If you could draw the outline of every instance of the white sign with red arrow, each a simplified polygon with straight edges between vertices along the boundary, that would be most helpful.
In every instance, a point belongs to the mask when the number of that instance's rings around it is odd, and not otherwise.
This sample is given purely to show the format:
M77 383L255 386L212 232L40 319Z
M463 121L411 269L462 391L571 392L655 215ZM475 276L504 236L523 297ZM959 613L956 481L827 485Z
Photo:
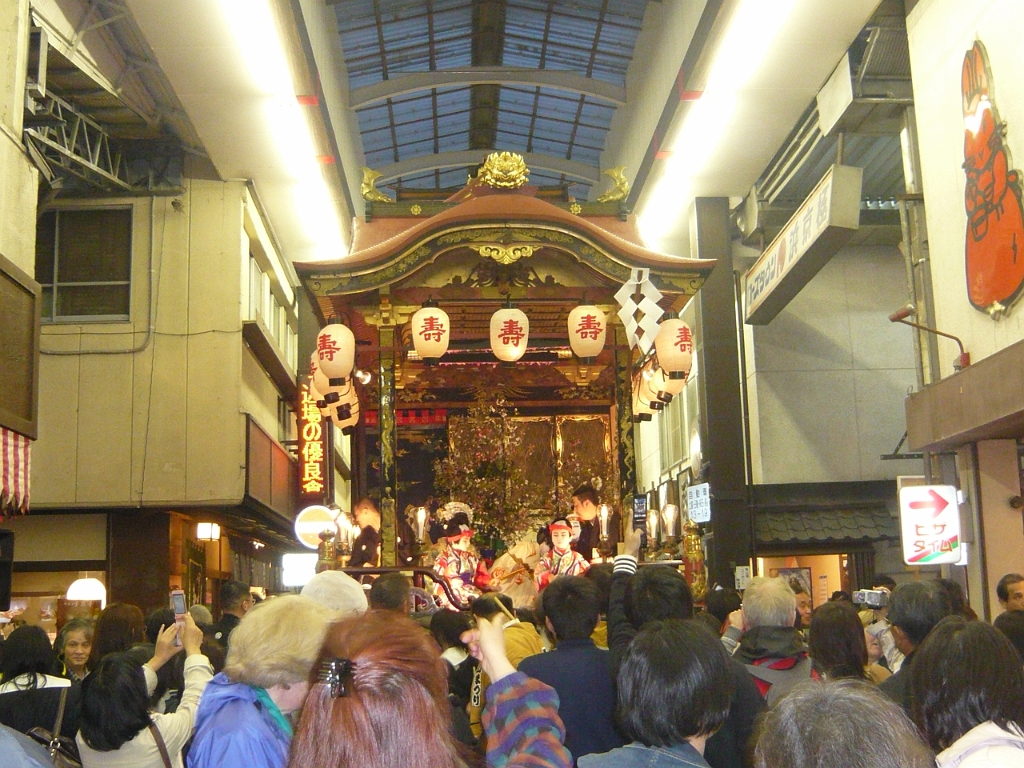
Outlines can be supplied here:
M905 486L900 490L899 497L903 551L905 562L910 565L954 564L960 561L963 553L957 492L954 486L940 485Z

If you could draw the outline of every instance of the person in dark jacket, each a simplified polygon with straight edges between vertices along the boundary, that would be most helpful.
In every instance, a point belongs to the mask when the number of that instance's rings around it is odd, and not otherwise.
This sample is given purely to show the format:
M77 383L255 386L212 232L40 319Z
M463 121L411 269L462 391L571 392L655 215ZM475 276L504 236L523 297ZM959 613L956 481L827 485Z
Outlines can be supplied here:
M743 664L754 678L758 688L770 706L787 691L804 680L818 676L814 670L801 633L795 626L797 611L797 597L785 579L759 577L750 580L744 592L742 610L743 634L733 658Z
M54 728L62 694L66 697L65 711L61 729L61 734L73 740L79 726L81 688L77 682L50 674L57 661L45 631L38 626L22 625L13 631L4 644L0 666L0 723L25 734L35 726L50 730Z
M380 546L381 542L380 534L381 520L380 512L369 498L364 498L355 506L353 513L360 532L352 543L352 552L348 567L375 567L379 565Z
M254 603L248 584L238 581L227 581L220 587L220 604L222 615L220 620L211 628L213 637L228 651L230 642L229 638L231 633L238 625L247 612L253 607Z
M520 662L518 670L551 686L558 694L560 702L559 713L565 726L565 745L576 760L585 755L610 751L623 745L624 741L614 724L615 688L609 669L608 651L597 648L591 636L599 618L599 596L596 586L589 580L580 576L563 576L552 581L543 594L543 608L547 628L557 642L554 650L528 657Z
M700 623L692 620L649 621L636 636L624 655L618 681L618 718L632 742L605 754L585 756L579 759L579 768L710 768L705 756L709 736L722 727L728 715L732 686L728 655L717 637Z
M624 553L615 558L608 617L609 656L613 677L617 678L623 657L638 629L651 621L673 619L693 619L693 599L688 585L678 570L658 565L646 566L637 574L637 559L640 549L640 530L635 530L626 535ZM712 768L744 768L749 765L747 748L754 730L755 720L767 707L752 678L743 666L731 659L728 667L733 688L728 716L723 726L708 739L703 757Z
M904 654L905 658L899 670L879 685L879 689L891 699L902 706L907 715L911 714L911 693L909 684L915 651L935 626L944 618L953 612L947 594L934 582L911 582L897 587L890 596L887 618L891 627L892 636L897 648Z

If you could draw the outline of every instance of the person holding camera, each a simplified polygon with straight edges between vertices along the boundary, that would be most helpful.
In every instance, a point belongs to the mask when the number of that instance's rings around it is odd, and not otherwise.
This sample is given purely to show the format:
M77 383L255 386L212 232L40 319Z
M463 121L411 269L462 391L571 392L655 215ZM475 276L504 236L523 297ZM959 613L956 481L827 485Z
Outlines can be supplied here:
M898 671L904 660L904 655L896 645L887 618L890 594L896 589L896 583L892 578L884 575L875 575L873 589L855 592L854 602L872 611L872 619L865 629L881 646L886 667L893 673Z

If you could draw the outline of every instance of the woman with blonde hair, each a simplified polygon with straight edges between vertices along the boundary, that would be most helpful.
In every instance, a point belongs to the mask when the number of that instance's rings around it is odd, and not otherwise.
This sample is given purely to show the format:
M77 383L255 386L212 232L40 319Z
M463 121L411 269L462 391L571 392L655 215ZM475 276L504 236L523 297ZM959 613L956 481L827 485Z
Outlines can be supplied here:
M307 597L290 595L267 600L250 610L231 633L231 642L223 672L216 675L207 688L197 713L196 734L188 756L188 768L219 768L223 766L243 766L247 768L284 768L293 732L287 715L301 708L309 688L307 680L329 624L338 615Z

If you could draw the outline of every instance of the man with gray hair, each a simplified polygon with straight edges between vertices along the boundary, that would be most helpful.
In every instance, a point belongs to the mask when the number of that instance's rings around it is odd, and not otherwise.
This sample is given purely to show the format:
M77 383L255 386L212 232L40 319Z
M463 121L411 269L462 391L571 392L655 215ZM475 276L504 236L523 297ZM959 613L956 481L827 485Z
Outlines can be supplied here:
M815 675L806 647L795 625L796 611L796 596L785 579L759 577L751 579L744 593L741 611L743 635L733 657L746 666L769 706L800 682Z

